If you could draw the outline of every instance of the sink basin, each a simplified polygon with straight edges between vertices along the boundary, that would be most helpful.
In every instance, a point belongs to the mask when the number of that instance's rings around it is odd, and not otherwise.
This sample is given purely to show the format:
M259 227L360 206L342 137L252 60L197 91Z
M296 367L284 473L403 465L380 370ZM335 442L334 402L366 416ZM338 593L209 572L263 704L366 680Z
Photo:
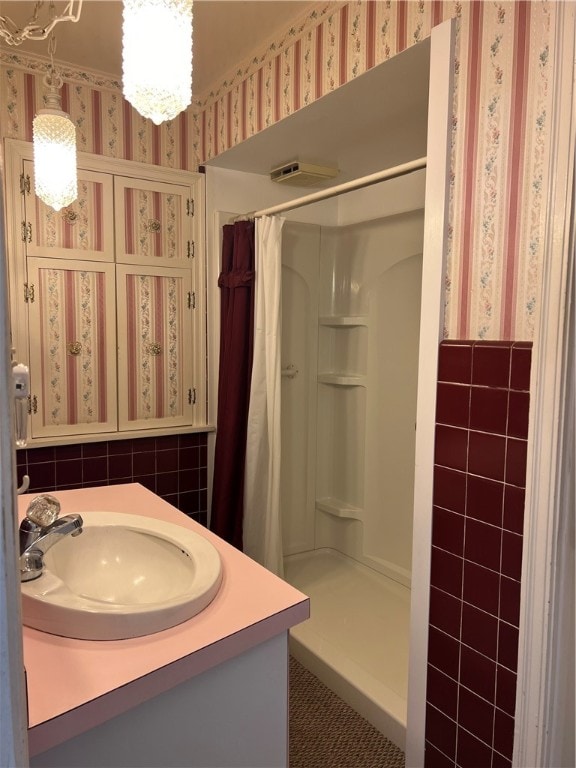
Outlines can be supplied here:
M215 547L204 537L184 527L142 516L107 512L80 512L84 522L83 531L78 537L66 536L44 555L44 572L38 579L21 584L23 619L24 625L50 633L72 638L95 640L118 640L155 633L184 622L202 611L215 597L220 587L222 577L220 557Z

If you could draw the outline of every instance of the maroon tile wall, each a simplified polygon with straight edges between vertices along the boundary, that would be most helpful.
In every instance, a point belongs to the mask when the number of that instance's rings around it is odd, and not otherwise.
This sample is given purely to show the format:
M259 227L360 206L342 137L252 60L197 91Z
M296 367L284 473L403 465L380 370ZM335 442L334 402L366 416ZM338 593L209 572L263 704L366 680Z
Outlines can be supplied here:
M437 399L429 641L428 654L425 768L503 768L511 766L515 707L523 522L527 448L531 347L530 343L447 341L440 345Z
M186 514L205 525L207 516L207 433L193 434L143 438L60 446L43 447L22 449L17 452L17 469L19 486L25 473L30 477L30 492L47 492L92 486L136 482L140 483L154 492Z

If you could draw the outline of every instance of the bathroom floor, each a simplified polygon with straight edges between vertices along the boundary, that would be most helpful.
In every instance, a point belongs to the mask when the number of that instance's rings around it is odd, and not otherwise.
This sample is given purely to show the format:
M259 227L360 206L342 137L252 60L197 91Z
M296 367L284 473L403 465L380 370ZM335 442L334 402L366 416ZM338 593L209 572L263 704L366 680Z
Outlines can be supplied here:
M290 722L289 763L291 768L404 768L405 757L403 752L338 697L292 657L290 661Z
M395 728L405 729L408 669L410 590L375 571L333 550L324 549L285 558L285 577L288 582L311 597L311 619L291 629L292 653L357 710L386 733L386 728L379 722L378 707L390 714L396 724ZM344 688L334 685L332 670L337 670L338 677L344 680ZM315 658L321 661L317 670L314 665ZM330 680L324 673L328 668Z

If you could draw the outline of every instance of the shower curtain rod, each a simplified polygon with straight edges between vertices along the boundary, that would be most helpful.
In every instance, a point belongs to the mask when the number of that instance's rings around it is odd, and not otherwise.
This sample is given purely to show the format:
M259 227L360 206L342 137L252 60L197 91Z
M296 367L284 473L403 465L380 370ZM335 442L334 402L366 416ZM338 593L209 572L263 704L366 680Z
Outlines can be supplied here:
M402 164L329 188L289 201L239 217L251 219L295 209L312 203L321 201L341 194L359 189L387 180L403 176L426 167L427 158L423 157L418 159Z

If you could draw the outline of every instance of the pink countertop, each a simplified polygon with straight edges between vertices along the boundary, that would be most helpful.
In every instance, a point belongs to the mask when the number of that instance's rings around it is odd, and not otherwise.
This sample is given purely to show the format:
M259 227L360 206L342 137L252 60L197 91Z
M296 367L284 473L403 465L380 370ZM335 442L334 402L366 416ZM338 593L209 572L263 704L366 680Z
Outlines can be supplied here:
M37 754L111 718L156 695L285 631L309 617L309 601L306 596L269 572L139 484L127 484L57 492L53 493L62 504L62 515L87 511L107 511L137 514L157 518L189 528L205 536L218 550L222 559L223 579L219 594L205 610L183 624L152 635L120 641L88 641L65 638L24 627L24 659L27 676L28 692L30 755ZM35 493L19 497L21 517Z

